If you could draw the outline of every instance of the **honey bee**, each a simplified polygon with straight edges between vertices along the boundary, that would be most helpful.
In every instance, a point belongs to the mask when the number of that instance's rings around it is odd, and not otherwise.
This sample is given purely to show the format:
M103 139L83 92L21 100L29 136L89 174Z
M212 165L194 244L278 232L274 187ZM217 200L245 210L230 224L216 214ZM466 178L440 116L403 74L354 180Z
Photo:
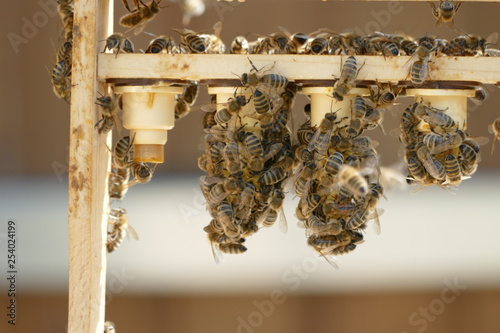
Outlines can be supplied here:
M427 78L428 72L428 60L416 60L416 61L412 63L410 70L410 75L411 81L414 86L419 87L424 83Z
M399 45L395 42L387 35L380 32L376 32L364 38L364 43L365 54L371 55L375 55L380 54L386 57L398 56L400 52Z
M485 38L476 35L472 35L467 34L466 36L459 36L449 41L449 43L443 48L442 52L445 54L455 56L473 56L479 54L483 55L486 53L486 49L489 44Z
M60 17L63 24L63 30L66 41L72 41L72 35L74 15L74 5L73 0L57 0L58 6L58 12Z
M181 97L176 98L175 108L174 106L175 119L179 119L187 115L190 111L190 109L188 105L185 100L184 101Z
M147 49L146 49L145 53L153 53L151 54L164 53L173 54L180 53L180 51L173 38L169 35L163 35L157 37L151 41Z
M180 119L186 115L190 112L190 108L195 102L197 98L199 91L199 84L197 81L193 81L184 87L183 93L177 97L175 106L174 110L176 119Z
M281 181L286 178L287 174L285 168L278 166L273 166L267 170L261 175L259 179L259 183L262 185L273 185L280 182Z
M113 151L113 163L119 168L129 168L132 162L131 152L133 140L131 141L129 136L124 136L118 140Z
M206 49L206 53L213 54L221 54L225 53L226 48L220 37L221 32L222 28L222 22L220 21L213 26L214 32L214 34L200 34L199 37L203 39L205 41Z
M108 229L107 236L106 247L109 254L114 251L121 245L128 232L138 241L138 236L135 230L129 225L125 209L121 208L115 208L110 211L109 216L109 220L108 222L111 226L111 230Z
M146 163L138 162L132 162L130 166L131 172L134 177L133 181L131 181L129 187L138 183L142 184L147 183L151 180L153 175L154 169L150 168Z
M245 96L241 95L229 98L227 102L219 104L224 108L218 109L214 115L214 121L221 126L225 126L233 117L233 115L241 111L242 109L247 103ZM208 104L210 105L205 105L200 108L206 112L211 112L216 110L218 104Z
M247 249L243 244L239 243L228 243L226 244L220 244L219 247L220 251L224 253L235 254L241 254L247 251Z
M281 75L277 74L264 74L260 75L258 70L250 59L248 59L253 69L248 73L243 73L241 77L241 84L246 87L264 88L273 89L277 90L286 86L289 82L287 78Z
M351 166L344 164L338 174L337 177L341 185L343 185L347 190L350 193L357 199L363 198L367 195L369 188L368 182L364 176L355 168Z
M460 166L459 161L456 156L452 154L448 154L445 159L444 166L446 174L447 179L447 183L450 185L457 185L461 182L462 178Z
M495 145L497 140L500 140L500 118L498 118L494 120L494 121L488 128L489 132L494 135L494 140L493 140L491 153L493 156L494 148L495 150Z
M476 171L478 159L478 154L469 144L462 143L459 147L460 154L459 159L460 167L463 175L468 176L472 174Z
M337 101L342 101L349 91L353 88L355 84L355 80L357 76L359 71L363 65L359 69L358 67L356 59L354 56L349 56L345 63L342 65L341 70L340 77L335 83L333 87L333 96Z
M402 91L403 87L397 87L397 85L394 85L389 82L385 83L381 83L377 81L376 82L377 87L376 91L371 85L370 88L370 98L373 103L378 107L383 107L381 108L387 107L393 104L398 96L398 94Z
M429 150L425 145L421 145L417 150L417 156L428 173L434 178L438 180L444 180L446 175L444 166L441 162L433 158Z
M119 52L129 53L133 53L134 51L134 46L130 39L129 39L122 34L120 33L115 33L111 35L106 39L106 42L105 47L103 51L104 53L107 49L116 54L116 57Z
M119 21L120 25L124 27L134 29L134 34L137 35L141 33L145 27L147 23L153 19L160 9L159 4L162 0L152 0L149 4L145 4L140 0L136 0L138 1L133 3L136 3L137 9L121 17Z
M321 35L314 38L308 43L308 47L307 48L306 53L310 53L319 55L322 54L328 54L329 50L329 42L326 36Z
M265 113L271 108L271 101L267 95L263 93L260 89L256 88L253 94L253 99L255 111L260 114Z
M330 146L331 136L335 126L337 117L335 112L326 113L318 128L315 132L308 145L308 150L316 152L320 156L324 156Z
M307 145L310 143L315 133L315 132L311 127L310 120L309 120L303 124L297 131L297 137L300 143L300 144Z
M67 41L63 43L60 48L57 55L57 63L58 63L64 60L65 61L71 61L72 53L72 42L68 41Z
M231 44L230 49L230 53L233 54L248 54L249 52L249 44L247 39L243 36L238 36L236 37L235 37Z
M431 6L433 14L437 20L436 25L437 26L441 24L446 24L453 25L454 16L458 10L462 3L461 1L455 2L448 0L440 0L439 8L436 8L436 5L432 2L428 1Z
M386 134L385 131L383 124L383 113L381 109L375 108L370 108L367 108L366 117L365 115L364 124L364 128L370 130L379 127L384 135Z
M52 72L52 78L53 90L56 96L66 101L66 103L70 104L71 94L71 74L72 64L70 59L66 59L56 63Z
M111 171L109 175L109 186L108 190L109 196L112 199L118 200L122 200L126 193L128 189L128 181L130 177L130 168L118 168L113 162L112 166Z
M242 190L242 186L239 181L231 177L230 177L212 186L206 196L208 207L214 207L218 205L222 201L227 198L228 195L236 193ZM206 178L204 179L200 179L200 184L202 185L208 181ZM202 192L206 193L205 192L202 187Z
M415 181L419 183L426 184L432 183L433 180L423 165L416 156L411 156L407 158L407 163L409 174L412 177L407 178L409 185Z
M104 326L104 333L116 333L115 326L115 324L113 322L109 321L105 321Z
M118 121L117 108L116 104L111 96L102 96L97 98L96 104L101 107L102 117L95 125L95 127L98 127L98 133L100 134L104 133L105 134L112 130L115 125L119 123Z
M201 37L195 32L191 30L187 29L172 29L177 32L181 35L181 41L180 46L183 53L206 53L207 47L205 39Z
M238 207L239 210L245 209L250 209L253 205L255 198L256 187L254 183L250 182L247 182L242 192L241 191Z

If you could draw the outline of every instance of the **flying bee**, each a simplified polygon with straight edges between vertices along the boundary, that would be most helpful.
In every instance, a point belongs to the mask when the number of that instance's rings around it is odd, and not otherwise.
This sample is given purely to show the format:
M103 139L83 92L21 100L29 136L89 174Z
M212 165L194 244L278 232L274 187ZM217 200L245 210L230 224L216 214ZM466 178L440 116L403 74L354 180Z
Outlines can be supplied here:
M110 199L122 200L126 193L128 189L128 181L130 177L130 168L118 168L113 162L109 176L108 184L108 191Z
M500 140L500 118L498 118L494 120L494 121L488 128L489 132L494 135L494 140L493 140L491 153L493 156L494 148L495 150L495 145L497 140Z
M134 28L134 34L137 35L141 33L145 27L147 23L153 19L160 9L159 2L160 4L161 0L153 0L148 4L143 4L142 0L138 0L137 6L136 10L125 15L120 18L119 23L122 26L128 28Z
M440 0L439 8L436 8L436 5L432 2L428 1L431 6L433 14L437 20L436 25L437 26L441 24L447 24L451 26L453 25L454 16L458 10L462 3L462 1L460 1L453 3L453 0Z
M355 56L349 56L346 61L341 68L340 78L336 82L332 89L333 91L332 95L337 101L342 101L347 94L355 85L355 80L357 76L359 71L364 64L358 68L357 62Z
M233 54L248 54L249 52L249 44L247 39L243 36L238 36L236 37L235 37L231 44L230 49L230 53Z
M428 72L428 60L424 59L426 60L417 60L412 63L410 70L410 75L411 81L414 86L419 87L424 83L427 78Z
M379 107L385 108L393 104L398 96L398 94L402 91L403 87L397 87L397 85L394 85L389 82L385 83L381 83L377 81L376 82L377 87L376 91L370 85L370 98L372 102L376 105L376 108Z
M345 187L356 199L363 198L367 195L369 188L368 182L364 176L355 168L351 166L347 165L343 165L337 176L339 183Z
M135 230L129 225L125 209L121 208L115 208L110 211L108 224L112 225L111 226L111 230L108 229L107 235L106 246L108 253L115 251L121 244L128 233L129 233L138 241L138 236Z
M172 29L177 32L181 35L181 41L180 45L183 52L181 53L206 53L207 47L206 42L204 38L200 37L200 35L193 31L188 29Z
M120 33L115 33L111 35L106 39L106 42L105 47L103 51L104 53L107 49L113 53L117 54L121 52L128 53L133 53L134 51L134 46L130 39L129 39L122 34Z
M153 53L151 54L164 53L173 54L180 53L180 51L174 40L171 35L166 34L168 35L162 35L157 37L151 41L148 47L145 52L146 53Z
M455 155L451 154L447 154L449 155L446 155L444 166L446 174L447 179L447 183L450 185L457 185L461 182L462 178L460 166L459 161Z
M71 77L72 64L71 59L67 59L59 62L54 66L51 77L53 86L53 90L56 96L64 100L69 104L71 99L71 88L72 84Z

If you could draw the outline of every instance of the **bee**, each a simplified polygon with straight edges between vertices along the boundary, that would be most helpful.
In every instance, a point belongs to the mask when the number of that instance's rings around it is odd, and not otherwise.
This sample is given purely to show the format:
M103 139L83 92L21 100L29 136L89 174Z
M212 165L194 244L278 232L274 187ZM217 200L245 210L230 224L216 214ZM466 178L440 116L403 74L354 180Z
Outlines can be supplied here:
M141 183L142 184L147 183L151 180L153 175L154 169L150 168L146 163L138 162L132 162L130 166L131 172L134 177L134 180L130 183L130 187L131 186L137 183Z
M117 106L112 97L110 96L102 96L97 98L96 104L101 107L102 117L95 125L95 127L98 127L98 133L100 134L104 133L105 134L112 130L116 123L117 125L118 123Z
M389 36L379 32L375 32L369 36L364 38L364 43L365 54L372 55L382 54L385 57L399 56L399 45L389 38Z
M185 29L172 29L177 32L181 35L181 43L180 43L183 53L206 53L207 47L205 39L201 37L195 32L191 30Z
M344 164L338 174L337 177L341 185L343 185L347 190L350 193L357 199L363 198L367 195L369 188L368 182L362 174L354 167Z
M485 38L476 35L459 36L449 41L448 45L443 48L442 52L448 55L461 56L473 56L478 54L485 55L488 44Z
M132 162L131 152L133 140L131 141L129 136L125 136L120 138L116 144L113 153L113 163L119 168L129 168Z
M370 86L370 98L373 103L378 107L383 107L381 108L387 107L393 104L398 96L398 94L402 91L403 87L397 87L397 85L393 85L389 82L385 83L386 84L376 81L377 88L376 90Z
M370 130L379 127L384 135L385 135L385 130L383 124L383 113L381 109L368 107L367 110L366 115L364 121L364 128Z
M500 140L500 118L498 118L494 120L494 121L488 128L489 132L494 135L494 140L493 140L491 153L493 156L494 148L495 150L495 145L497 140Z
M255 198L256 187L254 183L250 182L247 182L242 192L241 191L238 207L239 210L245 209L249 209L253 206Z
M342 153L338 152L333 152L328 158L326 162L324 167L324 171L329 175L332 176L336 176L339 172L344 162L344 156Z
M231 44L230 49L230 53L233 54L248 54L249 52L249 44L247 39L243 36L238 36L236 37L235 37Z
M286 178L287 174L285 169L283 167L275 166L269 169L262 174L259 179L259 183L262 185L273 185L280 182L281 181Z
M159 4L162 0L153 0L148 4L144 4L141 0L137 0L137 9L121 17L119 21L120 25L127 28L134 28L134 34L137 35L141 33L145 27L147 23L153 19L160 9Z
M407 163L409 174L412 177L406 178L409 183L409 184L414 181L425 184L431 183L433 180L423 165L416 156L411 156L407 158Z
M431 6L433 14L437 20L436 25L437 26L441 24L446 24L453 25L454 16L458 10L462 3L462 1L455 2L448 0L440 0L439 8L436 8L436 5L432 2L428 1Z
M423 37L422 37L417 40L418 46L415 52L415 54L418 59L422 61L426 60L430 60L432 53L436 49L437 45L437 41L435 36L425 36Z
M425 145L421 145L417 150L417 156L428 173L434 178L438 180L444 180L446 175L445 170L443 164L439 161L434 159L428 149Z
M61 46L57 55L57 63L58 63L64 60L65 61L71 61L72 53L72 42L68 41L65 41Z
M340 77L335 83L333 87L333 96L337 101L342 101L347 94L354 86L354 82L357 76L359 71L363 65L358 69L356 58L353 56L349 56L345 63L342 65L341 70Z
M331 47L331 51L336 52L335 49L340 49L344 53L350 55L359 55L364 53L364 45L363 38L359 35L355 33L351 32L345 32L340 34L336 35L330 43Z
M115 326L115 324L114 323L110 321L106 321L104 324L104 333L116 333Z
M300 144L304 145L308 145L311 141L315 133L315 132L311 127L310 120L309 120L303 124L297 131L297 137L299 141Z
M445 159L444 166L446 174L447 179L447 183L450 185L457 185L461 182L462 178L460 166L459 161L456 156L452 154L448 154Z
M412 63L410 70L410 75L411 81L414 86L419 87L424 83L427 78L428 72L428 60L416 60L416 61Z
M152 40L149 45L145 52L146 53L153 53L151 54L164 53L173 54L180 53L180 51L173 38L169 35L162 35Z
M330 234L322 235L313 235L308 238L308 244L316 249L333 249L338 247L345 246L349 244L351 240L347 233L341 233L337 235Z
M122 200L126 193L128 189L128 181L130 177L130 168L118 168L113 162L109 176L109 183L108 188L109 198L117 200Z
M113 53L117 54L121 52L128 53L133 53L134 51L134 46L130 39L129 39L122 34L120 33L115 33L111 35L106 39L106 42L105 47L103 51L104 53L107 49Z
M478 154L469 144L462 143L459 147L460 154L459 155L459 160L461 171L464 176L468 176L472 174L476 171L478 158Z
M247 249L243 244L239 243L228 243L226 244L220 244L219 247L220 251L224 253L233 254L241 254L247 251Z
M353 100L352 102L351 113L351 118L364 118L366 114L367 106L363 97L359 95L356 95Z
M298 207L302 215L306 218L310 217L314 210L320 205L322 198L321 194L315 193L310 193L305 197L303 199L302 197Z
M318 128L315 132L308 145L308 150L316 152L320 156L324 156L330 146L331 136L336 123L337 116L335 112L326 113Z
M74 5L73 0L57 0L58 6L58 12L60 17L63 24L63 30L66 41L72 41L72 35L74 16Z
M210 190L207 194L206 197L209 207L214 207L218 205L222 200L226 199L228 195L234 194L242 190L243 184L238 180L233 177L231 177L222 180L213 186L212 186ZM200 180L200 184L202 185L210 181L205 178ZM202 192L205 193L205 192L202 187Z
M199 37L203 39L205 41L206 49L206 53L213 54L221 54L225 53L225 45L222 41L220 37L221 32L222 28L222 22L220 21L213 26L214 32L214 34L200 34Z
M260 114L265 113L270 110L271 106L271 101L267 95L262 92L258 87L254 92L253 95L253 99L255 111Z
M56 63L52 72L52 78L53 90L56 96L66 101L66 103L70 104L71 94L71 85L72 87L71 79L71 75L72 63L70 59L66 59Z
M262 88L265 87L269 89L277 89L284 88L289 82L287 78L281 75L277 74L266 74L260 75L258 70L250 59L248 59L253 69L248 73L243 73L241 77L241 84L246 87L258 87Z
M108 224L111 225L111 230L108 229L107 235L106 246L108 253L115 251L121 244L128 233L129 233L138 241L138 236L135 230L129 225L125 209L121 208L115 208L110 211Z
M328 54L329 50L329 42L326 36L321 36L321 35L312 39L308 44L308 45L306 53L310 53L319 55L322 54Z

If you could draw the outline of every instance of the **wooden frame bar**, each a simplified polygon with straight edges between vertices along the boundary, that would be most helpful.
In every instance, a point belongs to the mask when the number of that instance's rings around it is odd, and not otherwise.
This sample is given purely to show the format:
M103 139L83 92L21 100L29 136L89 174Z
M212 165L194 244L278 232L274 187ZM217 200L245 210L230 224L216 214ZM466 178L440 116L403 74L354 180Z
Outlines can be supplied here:
M110 142L111 136L99 135L93 126L97 120L95 103L98 84L96 79L97 57L97 41L106 37L110 30L108 22L112 20L112 0L74 0L74 11L72 73L72 88L70 130L69 183L68 227L69 231L69 299L68 332L76 333L103 332L104 322L106 259L105 245L107 221L106 211L108 206L107 185L107 173L110 162L110 155L105 143Z
M253 55L215 54L121 54L117 56L113 54L99 54L98 79L102 81L111 81L115 79L131 80L138 79L204 80L237 80L239 75L251 71L250 58L258 69L267 66L273 65L271 72L283 75L292 80L332 80L339 77L341 65L348 56L288 55ZM429 79L443 81L474 81L486 84L497 84L500 80L500 57L434 57L429 66ZM356 56L357 62L362 65L358 78L364 80L395 81L402 81L409 80L409 70L413 59L408 56L391 57L373 56Z

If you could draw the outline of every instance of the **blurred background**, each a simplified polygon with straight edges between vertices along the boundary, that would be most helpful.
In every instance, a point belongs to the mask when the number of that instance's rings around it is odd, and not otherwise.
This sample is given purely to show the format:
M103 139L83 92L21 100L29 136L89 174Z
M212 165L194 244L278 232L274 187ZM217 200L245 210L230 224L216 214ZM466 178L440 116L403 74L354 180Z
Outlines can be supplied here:
M497 237L500 232L498 206L500 202L500 148L490 155L492 137L486 128L499 114L500 95L496 86L484 86L488 98L480 105L469 102L468 133L473 136L487 136L491 141L483 147L482 161L476 174L462 183L456 194L437 188L427 188L417 194L408 188L396 189L380 202L382 233L378 237L369 225L364 243L351 253L339 258L340 270L335 270L307 246L303 229L298 228L294 210L298 200L290 195L284 203L290 231L284 235L275 227L261 231L247 240L248 253L236 256L226 255L224 264L216 265L203 228L210 220L196 179L203 174L196 167L202 138L201 111L196 111L177 122L169 137L165 152L166 162L158 167L150 184L132 187L123 201L131 223L141 240L126 240L118 250L108 256L106 320L115 321L118 333L167 331L186 332L323 332L335 330L342 332L498 332L500 328L500 243ZM60 41L61 24L56 12L56 0L9 1L9 9L0 12L2 39L0 92L4 106L0 110L0 154L0 310L0 332L66 332L68 275L67 192L69 106L53 94L50 75ZM249 40L277 31L277 26L308 33L324 27L340 32L351 29L359 33L403 31L412 37L433 34L443 38L452 38L465 32L487 37L498 32L498 3L463 3L457 15L454 30L443 26L437 28L427 2L353 2L290 0L248 0L243 3L207 1L203 16L192 17L186 28L211 34L215 22L222 21L222 38L228 46L237 34L246 35ZM17 324L14 329L6 323L7 289L6 234L8 219L16 220L18 243L18 295ZM366 133L379 143L377 149L383 165L394 166L401 162L399 139L389 133L398 126L398 114L413 101L409 98L400 98L397 105L385 113L386 137L379 129ZM170 33L178 41L178 35L170 29L183 27L183 12L178 3L163 0L164 7L145 30L156 35ZM131 38L137 49L146 49L152 36L143 34ZM121 1L115 1L115 32L125 32L116 22L125 12ZM295 108L295 124L300 124L305 97L299 95ZM197 105L208 104L207 92L203 89Z

